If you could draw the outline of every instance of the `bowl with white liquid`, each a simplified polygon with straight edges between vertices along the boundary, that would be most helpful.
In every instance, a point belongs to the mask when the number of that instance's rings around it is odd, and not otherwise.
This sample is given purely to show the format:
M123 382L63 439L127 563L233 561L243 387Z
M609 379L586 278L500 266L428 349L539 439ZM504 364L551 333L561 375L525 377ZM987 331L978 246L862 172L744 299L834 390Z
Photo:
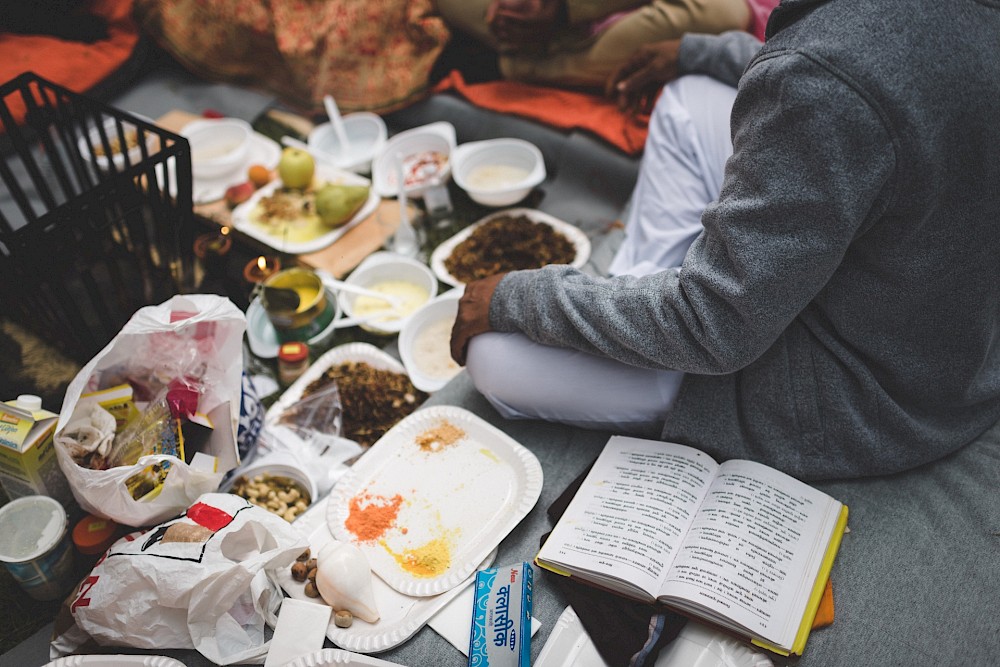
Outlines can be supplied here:
M400 332L398 346L401 359L415 387L429 393L436 392L463 369L451 358L450 349L451 332L457 315L459 300L464 290L464 286L451 290L433 299L416 311L406 322Z
M476 202L486 206L497 207L510 206L522 200L546 178L546 171L543 156L535 145L527 141L514 138L503 138L462 144L456 147L452 157L452 178Z
M338 298L346 315L362 323L361 328L383 334L398 334L411 315L437 294L438 283L434 273L425 263L390 252L377 252L365 259L347 278L345 282L372 291L375 295L360 294L342 291ZM388 299L381 299L378 295L385 295Z

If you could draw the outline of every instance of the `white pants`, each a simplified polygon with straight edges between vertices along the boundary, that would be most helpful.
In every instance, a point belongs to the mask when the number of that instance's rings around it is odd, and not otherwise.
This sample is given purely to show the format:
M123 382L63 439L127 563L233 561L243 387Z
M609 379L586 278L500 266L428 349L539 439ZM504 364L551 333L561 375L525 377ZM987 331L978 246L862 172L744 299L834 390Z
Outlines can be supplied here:
M686 76L667 85L654 110L638 178L626 218L626 236L608 270L613 275L645 275L664 270L677 270L694 238L702 231L701 214L721 191L725 161L733 153L728 122L736 90L705 76ZM476 387L505 418L540 419L629 434L657 436L677 392L684 373L637 368L609 359L569 349L541 345L520 334L487 333L470 340L466 367Z

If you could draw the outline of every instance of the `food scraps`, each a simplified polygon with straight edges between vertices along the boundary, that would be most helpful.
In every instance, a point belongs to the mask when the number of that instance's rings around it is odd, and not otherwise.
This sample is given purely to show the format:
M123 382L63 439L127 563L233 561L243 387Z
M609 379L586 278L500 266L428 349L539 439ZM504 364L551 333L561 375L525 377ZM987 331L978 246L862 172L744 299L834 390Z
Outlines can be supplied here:
M398 553L391 550L385 542L380 543L396 561L403 570L418 578L429 578L437 576L447 571L451 564L451 556L452 548L449 540L444 536L433 539L421 546L403 551Z
M403 160L404 180L404 187L409 188L422 185L430 182L442 173L448 162L448 156L438 151L428 150L408 156Z
M417 435L415 441L418 447L425 452L438 452L445 448L454 444L466 436L465 431L451 423L447 421L443 421L437 426L427 430Z
M576 257L576 248L568 238L550 225L534 221L526 215L499 215L474 228L469 236L457 244L451 253L444 261L445 268L456 280L465 283L510 271L540 268L549 264L571 264Z
M348 361L331 367L303 390L302 399L320 391L332 383L336 383L339 392L343 423L343 437L353 440L365 448L370 447L393 426L418 408L428 397L426 393L417 389L406 375L389 370L376 368L365 362ZM281 423L295 423L296 410L293 406L281 416Z
M373 542L379 539L391 528L395 525L403 499L398 493L390 498L363 493L355 496L349 501L349 513L344 524L348 531L354 534L360 542Z

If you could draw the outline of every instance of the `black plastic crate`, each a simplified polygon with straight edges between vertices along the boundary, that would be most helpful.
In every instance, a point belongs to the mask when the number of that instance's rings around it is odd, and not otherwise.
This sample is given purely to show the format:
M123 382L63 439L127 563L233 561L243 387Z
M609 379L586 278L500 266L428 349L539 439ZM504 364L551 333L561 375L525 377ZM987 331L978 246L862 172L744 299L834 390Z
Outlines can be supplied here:
M185 138L156 126L152 121L124 112L31 74L26 73L0 86L0 177L5 187L0 193L0 314L27 326L80 362L85 362L103 348L137 309L192 290L194 229L190 146ZM16 124L12 110L21 104L26 110L24 121Z

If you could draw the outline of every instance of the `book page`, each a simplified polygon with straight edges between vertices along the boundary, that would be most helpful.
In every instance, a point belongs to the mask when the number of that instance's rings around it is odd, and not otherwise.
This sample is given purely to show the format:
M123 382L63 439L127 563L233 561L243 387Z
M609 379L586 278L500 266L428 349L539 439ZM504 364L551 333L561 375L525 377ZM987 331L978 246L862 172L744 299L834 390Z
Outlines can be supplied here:
M539 564L549 563L575 574L582 572L597 573L606 586L608 579L623 579L653 599L674 556L682 535L686 532L718 466L707 454L682 445L618 436L610 440L538 555Z
M747 461L730 461L721 466L693 523L662 590L665 595L682 597L712 610L739 624L753 635L781 644L793 640L842 504L825 494L774 469Z

